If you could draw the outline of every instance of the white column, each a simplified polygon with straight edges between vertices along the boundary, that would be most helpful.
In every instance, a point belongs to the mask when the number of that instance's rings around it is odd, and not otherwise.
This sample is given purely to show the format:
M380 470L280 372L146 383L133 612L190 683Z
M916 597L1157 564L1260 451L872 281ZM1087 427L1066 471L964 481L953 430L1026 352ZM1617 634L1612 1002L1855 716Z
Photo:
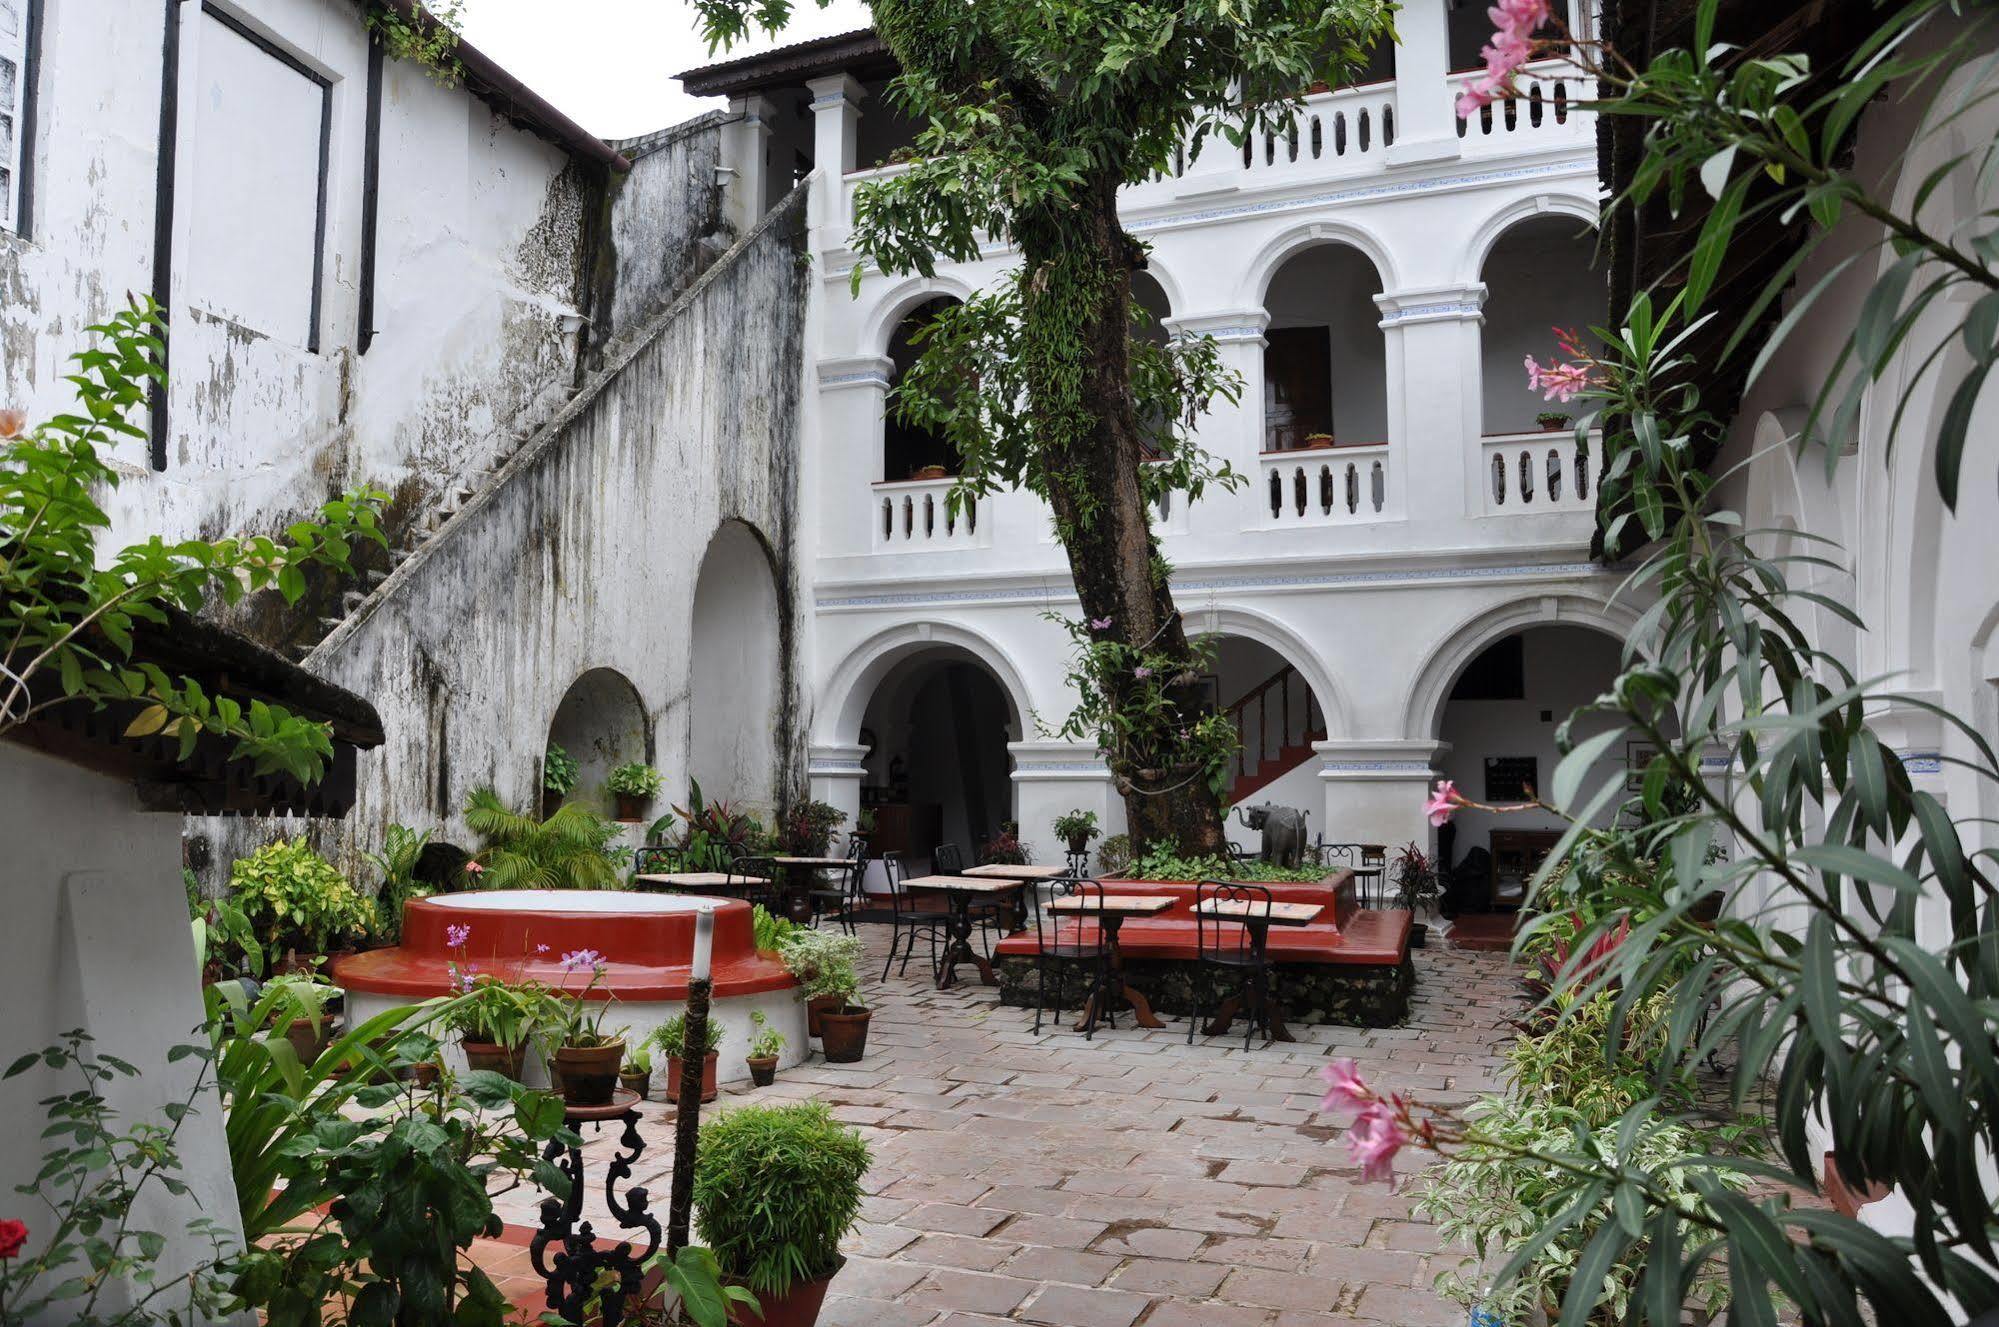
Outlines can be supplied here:
M818 363L821 475L817 496L821 518L819 553L824 556L857 556L871 551L876 545L883 515L873 484L883 478L883 420L893 361L879 355L822 359Z
M1480 450L1481 371L1480 334L1485 289L1482 283L1389 291L1375 297L1386 345L1390 441L1395 444L1389 484L1388 510L1401 512L1409 520L1455 520L1484 511L1476 484Z
M867 94L864 86L845 73L807 81L814 118L814 153L815 179L810 206L810 222L815 250L820 251L843 244L852 219L845 214L845 177L857 167L857 140L861 101Z
M1392 849L1411 840L1431 851L1435 836L1421 807L1434 781L1442 777L1437 768L1450 744L1431 740L1361 739L1314 742L1320 761L1320 777L1324 786L1324 833L1330 842L1381 843Z
M776 114L774 104L767 96L754 95L731 100L730 113L734 120L724 127L721 149L723 166L731 172L725 196L728 219L738 236L747 232L772 204L771 185L770 141Z
M842 743L812 743L808 751L808 776L811 796L846 813L845 829L852 830L860 808L860 789L865 774L863 763L867 748L858 744Z
M1394 18L1398 41L1395 48L1396 88L1396 140L1386 153L1391 166L1451 159L1460 154L1452 95L1448 91L1448 15L1445 0L1414 0L1398 9Z
M1108 769L1093 747L1069 742L1023 741L1008 743L1013 762L1014 808L1022 839L1036 863L1062 863L1066 858L1066 846L1053 835L1052 822L1059 816L1073 810L1095 811L1105 836L1125 832L1122 800L1115 793Z
M1215 457L1230 464L1251 481L1244 489L1231 495L1215 488L1203 496L1202 505L1232 504L1240 517L1236 528L1249 528L1265 523L1259 513L1267 514L1266 495L1261 486L1258 458L1263 445L1263 354L1269 317L1263 308L1244 308L1165 319L1163 325L1170 335L1209 336L1215 340L1220 361L1241 376L1242 391L1236 404L1217 399L1199 428L1201 444Z

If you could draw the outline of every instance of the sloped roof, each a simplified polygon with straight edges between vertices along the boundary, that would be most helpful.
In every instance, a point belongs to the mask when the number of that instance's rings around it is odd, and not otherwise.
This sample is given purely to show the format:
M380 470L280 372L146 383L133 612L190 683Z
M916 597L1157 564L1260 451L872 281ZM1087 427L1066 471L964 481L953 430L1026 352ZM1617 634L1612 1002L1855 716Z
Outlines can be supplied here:
M891 76L898 70L894 57L871 27L804 41L759 54L695 68L676 75L688 95L718 95L737 96L779 88L801 86L807 79L844 72L863 80Z

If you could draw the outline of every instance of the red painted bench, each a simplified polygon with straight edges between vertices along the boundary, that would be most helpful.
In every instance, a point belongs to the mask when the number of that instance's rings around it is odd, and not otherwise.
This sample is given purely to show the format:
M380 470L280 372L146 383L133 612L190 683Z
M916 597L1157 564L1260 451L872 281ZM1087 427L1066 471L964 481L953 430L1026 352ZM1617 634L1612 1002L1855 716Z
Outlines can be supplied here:
M1405 909L1367 910L1357 908L1352 873L1343 869L1318 883L1274 883L1267 885L1273 901L1315 903L1328 909L1317 921L1302 927L1271 927L1266 950L1272 962L1348 966L1395 966L1407 957L1412 914ZM1100 880L1106 894L1172 896L1176 901L1172 909L1157 915L1126 920L1119 933L1120 949L1128 959L1192 960L1197 957L1196 921L1192 913L1198 881ZM1032 928L995 944L995 957L1033 957L1038 947Z

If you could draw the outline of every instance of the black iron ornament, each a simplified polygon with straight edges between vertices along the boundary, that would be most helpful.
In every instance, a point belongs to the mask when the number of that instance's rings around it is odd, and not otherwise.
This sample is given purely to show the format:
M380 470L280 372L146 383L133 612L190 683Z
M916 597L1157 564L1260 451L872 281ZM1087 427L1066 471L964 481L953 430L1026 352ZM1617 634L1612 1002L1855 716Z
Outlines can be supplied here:
M645 1186L630 1186L620 1198L619 1186L629 1181L645 1144L638 1127L637 1094L621 1091L609 1106L571 1107L566 1116L571 1129L617 1121L624 1125L618 1152L609 1165L604 1180L605 1203L621 1229L643 1235L643 1249L635 1249L632 1239L602 1245L592 1223L581 1218L586 1179L581 1146L550 1140L543 1152L571 1180L567 1199L549 1197L541 1203L541 1225L530 1244L531 1266L548 1283L547 1307L568 1322L596 1321L604 1327L617 1327L625 1320L627 1303L643 1293L644 1268L663 1242L662 1226L649 1210L650 1196Z

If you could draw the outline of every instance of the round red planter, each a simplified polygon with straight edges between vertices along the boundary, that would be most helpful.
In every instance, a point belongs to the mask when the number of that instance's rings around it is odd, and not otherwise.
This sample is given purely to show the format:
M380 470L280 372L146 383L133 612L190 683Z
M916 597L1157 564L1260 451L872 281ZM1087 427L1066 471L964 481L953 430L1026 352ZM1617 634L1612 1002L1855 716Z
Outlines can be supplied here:
M846 1262L843 1256L840 1263L828 1276L813 1281L796 1283L784 1295L760 1297L761 1315L747 1306L732 1306L730 1320L745 1327L814 1327L818 1320L828 1288Z
M711 1050L704 1055L700 1099L703 1104L715 1100L719 1092L718 1081L719 1052ZM680 1099L681 1081L683 1062L679 1056L669 1056L667 1062L667 1094L664 1100L669 1104L677 1104Z

